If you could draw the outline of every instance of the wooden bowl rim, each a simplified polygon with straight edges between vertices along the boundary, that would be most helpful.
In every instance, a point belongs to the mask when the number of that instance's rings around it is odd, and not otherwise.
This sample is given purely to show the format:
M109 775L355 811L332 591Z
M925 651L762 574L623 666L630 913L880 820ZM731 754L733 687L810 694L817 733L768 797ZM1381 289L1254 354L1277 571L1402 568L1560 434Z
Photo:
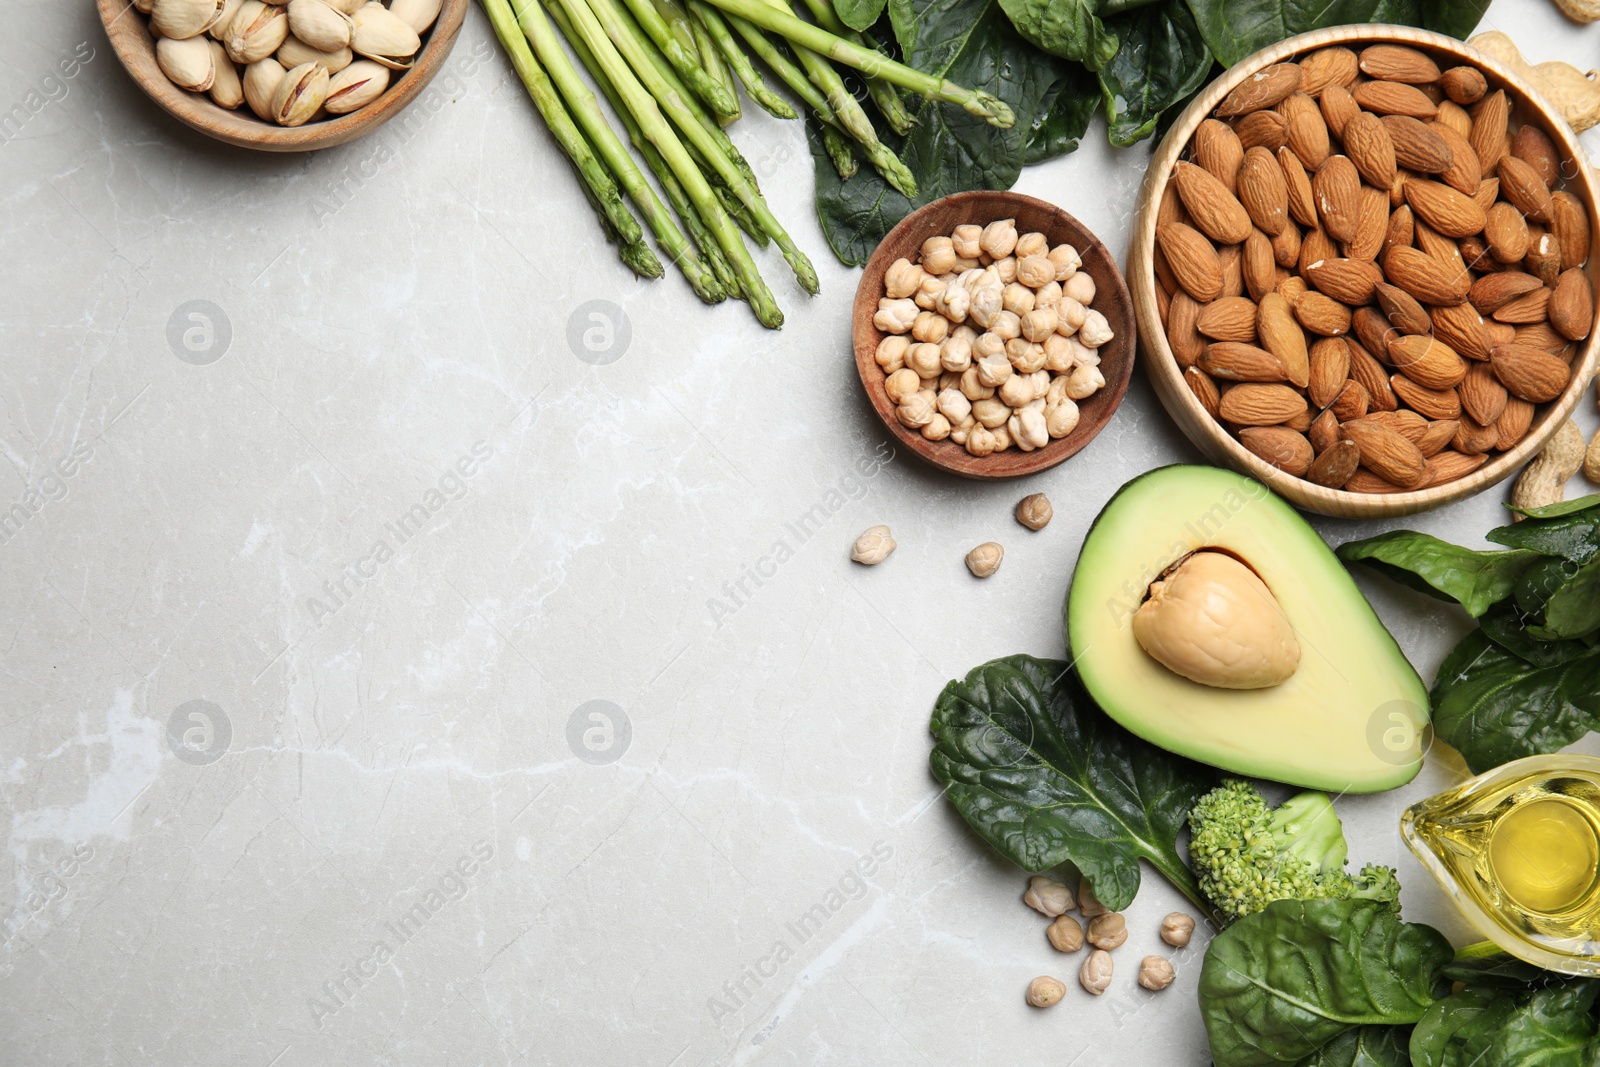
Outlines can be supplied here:
M950 194L910 212L881 240L863 268L852 310L853 346L858 377L876 414L894 437L920 459L946 472L977 480L1002 480L1026 476L1050 469L1077 454L1111 421L1126 395L1137 358L1137 331L1132 299L1116 258L1093 231L1060 205L1012 190L970 190ZM1087 240L1070 240L1086 265L1093 256L1098 270L1113 282L1111 299L1102 304L1099 280L1094 308L1106 315L1116 335L1107 347L1113 346L1122 366L1091 399L1100 403L1095 420L1084 419L1072 433L1030 453L1014 449L986 457L976 457L949 440L933 442L900 424L882 386L884 375L873 356L884 334L871 324L890 261L889 252L911 233L920 233L919 241L940 234L925 223L928 217L951 206L973 205L972 220L1008 217L1018 205L1049 215L1055 225L1075 230Z
M1546 104L1526 81L1492 57L1456 39L1417 28L1379 24L1356 24L1304 33L1265 48L1228 69L1187 107L1157 149L1142 184L1129 253L1128 273L1147 371L1174 420L1211 458L1259 480L1296 505L1318 513L1338 517L1365 518L1406 515L1452 503L1490 488L1512 475L1541 450L1577 406L1600 361L1600 329L1594 329L1580 345L1572 380L1563 394L1543 408L1519 445L1493 457L1475 472L1441 486L1393 494L1363 494L1325 488L1277 469L1247 450L1203 409L1185 382L1156 311L1155 280L1152 260L1157 209L1172 169L1200 124L1234 87L1263 68L1320 47L1356 43L1402 43L1433 50L1479 67L1513 97L1513 114L1537 116L1539 125L1577 165L1579 176L1565 188L1581 198L1593 222L1590 254L1584 269L1594 283L1600 242L1600 203L1595 174L1582 147L1563 117ZM1175 403L1189 416L1188 421L1172 408Z
M311 151L343 144L371 132L400 112L427 87L451 51L465 19L470 0L445 0L435 23L427 32L414 64L374 102L354 112L293 127L278 127L256 117L246 104L233 112L216 105L207 95L180 89L167 78L155 62L154 43L145 16L127 0L97 0L97 6L112 49L134 82L166 112L189 127L218 140L243 148L279 152Z

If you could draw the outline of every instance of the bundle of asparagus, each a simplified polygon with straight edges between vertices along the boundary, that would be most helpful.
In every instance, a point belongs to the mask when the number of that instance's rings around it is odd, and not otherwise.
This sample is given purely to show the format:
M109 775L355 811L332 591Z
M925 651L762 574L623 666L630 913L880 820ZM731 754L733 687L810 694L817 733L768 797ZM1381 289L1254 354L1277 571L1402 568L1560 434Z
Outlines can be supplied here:
M1011 126L1014 116L1004 102L902 65L887 57L869 36L846 29L827 0L803 0L814 23L798 18L784 0L554 0L480 0L501 42L550 131L579 174L587 197L624 262L639 276L661 277L664 267L644 238L635 210L704 302L743 298L766 327L779 328L784 317L749 254L744 235L762 246L773 240L808 294L819 288L815 270L769 209L750 167L723 129L741 114L737 84L754 103L781 119L797 118L795 108L770 88L755 64L759 62L820 119L833 164L845 178L855 172L857 152L906 196L915 196L915 180L899 158L880 140L871 120L834 63L862 72L872 104L894 131L906 133L914 119L899 94L901 88L957 105L999 127ZM673 208L669 213L620 139L563 46L563 40L604 95Z

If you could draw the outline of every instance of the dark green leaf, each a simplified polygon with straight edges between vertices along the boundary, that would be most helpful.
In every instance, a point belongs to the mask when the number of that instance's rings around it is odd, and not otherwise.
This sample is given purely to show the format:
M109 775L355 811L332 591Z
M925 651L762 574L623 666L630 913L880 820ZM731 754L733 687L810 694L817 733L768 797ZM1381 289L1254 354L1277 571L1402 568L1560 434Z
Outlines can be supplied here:
M1557 638L1575 638L1585 636L1600 628L1600 559L1596 559L1581 568L1576 575L1552 593L1545 604L1544 631Z
M913 208L960 190L1010 188L1019 176L1033 120L1048 89L1064 77L1070 65L1029 46L1018 35L995 0L890 0L888 13L909 65L968 87L990 91L1005 101L1017 116L1017 125L1002 131L956 107L924 100L916 106L917 126L904 140L882 131L882 140L897 151L916 179L919 195L914 203L889 187L871 167L864 164L854 178L841 182L818 136L811 137L818 214L827 241L840 260L848 264L864 263L883 236Z
M1521 508L1507 504L1508 509L1528 517L1537 518L1556 518L1592 508L1600 507L1600 494L1593 494L1576 499L1560 501L1546 506L1531 508Z
M1068 63L1066 74L1047 90L1030 125L1026 142L1024 163L1031 166L1075 150L1086 131L1100 100L1098 85L1094 75L1078 65Z
M1343 1033L1300 1062L1299 1067L1410 1067L1408 1048L1411 1028L1402 1026L1363 1026Z
M1149 861L1193 901L1203 898L1177 850L1177 839L1189 807L1219 781L1215 772L1155 748L1123 730L1095 706L1065 662L1017 655L985 664L944 688L930 721L935 743L929 760L933 775L948 786L947 796L972 829L1018 866L1036 872L1070 860L1083 872L1106 907L1119 911L1132 901L1140 881L1139 859Z
M1600 707L1600 648L1560 665L1540 668L1503 649L1478 630L1468 635L1444 660L1431 693L1434 733L1460 753L1475 774L1520 757L1557 751L1596 728Z
M1284 900L1237 921L1211 941L1198 983L1201 1010L1216 1067L1271 1067L1299 1062L1344 1032L1363 1025L1401 1025L1416 1022L1432 1002L1439 968L1453 957L1448 940L1429 926L1401 922L1394 908L1369 901Z
M1350 23L1381 22L1417 23L1420 19L1420 7L1417 0L1188 0L1204 39L1213 54L1226 66L1231 66L1259 49L1294 35L1314 29Z
M886 0L834 0L833 7L840 20L853 30L862 31L870 29L886 9Z
M1417 1067L1593 1067L1599 1052L1593 1008L1600 984L1588 981L1518 992L1488 987L1469 987L1434 1004L1414 1029L1410 1047L1412 1063Z
M1162 112L1192 94L1204 81L1212 65L1212 57L1184 0L1165 0L1110 19L1108 25L1123 43L1115 56L1100 72L1099 79L1104 99L1111 143L1126 148L1153 134Z
M1421 0L1421 24L1424 28L1466 41L1482 18L1489 5L1489 0Z
M1525 551L1475 552L1425 534L1401 530L1341 545L1336 554L1345 562L1362 562L1396 581L1439 598L1458 602L1474 617L1481 616L1492 605L1511 596L1518 576L1538 559L1534 553Z
M1532 550L1547 556L1564 557L1582 565L1600 553L1600 508L1592 506L1556 516L1529 519L1492 530L1486 535L1486 540L1513 548Z
M1455 958L1442 969L1442 976L1453 982L1458 981L1468 985L1489 985L1514 988L1520 990L1532 986L1541 986L1565 980L1565 976L1559 975L1512 956L1488 942L1481 947L1491 950L1481 955L1470 954L1479 945L1458 951Z
M1530 621L1541 618L1551 596L1569 581L1575 577L1581 567L1575 561L1555 556L1541 557L1519 576L1514 591L1516 606Z
M1593 648L1592 643L1576 640L1552 641L1531 633L1529 624L1532 620L1509 600L1493 606L1480 620L1483 633L1497 645L1536 666L1546 667L1558 665L1589 654Z
M1118 52L1119 40L1096 16L1094 4L1087 0L1000 0L1006 14L1022 37L1037 48L1067 60L1079 62L1093 71L1099 71Z

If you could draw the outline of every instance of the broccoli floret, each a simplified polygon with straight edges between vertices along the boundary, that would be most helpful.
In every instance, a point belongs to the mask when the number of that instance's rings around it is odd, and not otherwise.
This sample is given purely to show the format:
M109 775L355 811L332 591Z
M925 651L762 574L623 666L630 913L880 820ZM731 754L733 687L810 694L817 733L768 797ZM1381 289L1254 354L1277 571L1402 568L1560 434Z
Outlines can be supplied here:
M1283 899L1369 899L1398 906L1399 886L1394 869L1369 864L1353 876L1345 868L1349 852L1341 824L1328 796L1320 792L1302 792L1274 809L1250 782L1230 778L1220 787L1201 797L1189 814L1191 830L1190 858L1203 893L1230 919L1260 911L1272 901Z

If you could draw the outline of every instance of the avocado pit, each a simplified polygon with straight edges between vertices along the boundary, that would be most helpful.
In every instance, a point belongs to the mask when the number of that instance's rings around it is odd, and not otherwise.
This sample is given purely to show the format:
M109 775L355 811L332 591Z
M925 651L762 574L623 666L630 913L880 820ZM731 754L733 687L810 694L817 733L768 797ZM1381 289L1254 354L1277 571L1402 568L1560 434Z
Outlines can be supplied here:
M1273 593L1253 570L1228 553L1202 549L1183 558L1150 586L1149 595L1131 619L1134 636L1145 652L1173 672L1198 683L1216 688L1240 690L1269 688L1282 683L1295 674L1302 654L1293 629Z

